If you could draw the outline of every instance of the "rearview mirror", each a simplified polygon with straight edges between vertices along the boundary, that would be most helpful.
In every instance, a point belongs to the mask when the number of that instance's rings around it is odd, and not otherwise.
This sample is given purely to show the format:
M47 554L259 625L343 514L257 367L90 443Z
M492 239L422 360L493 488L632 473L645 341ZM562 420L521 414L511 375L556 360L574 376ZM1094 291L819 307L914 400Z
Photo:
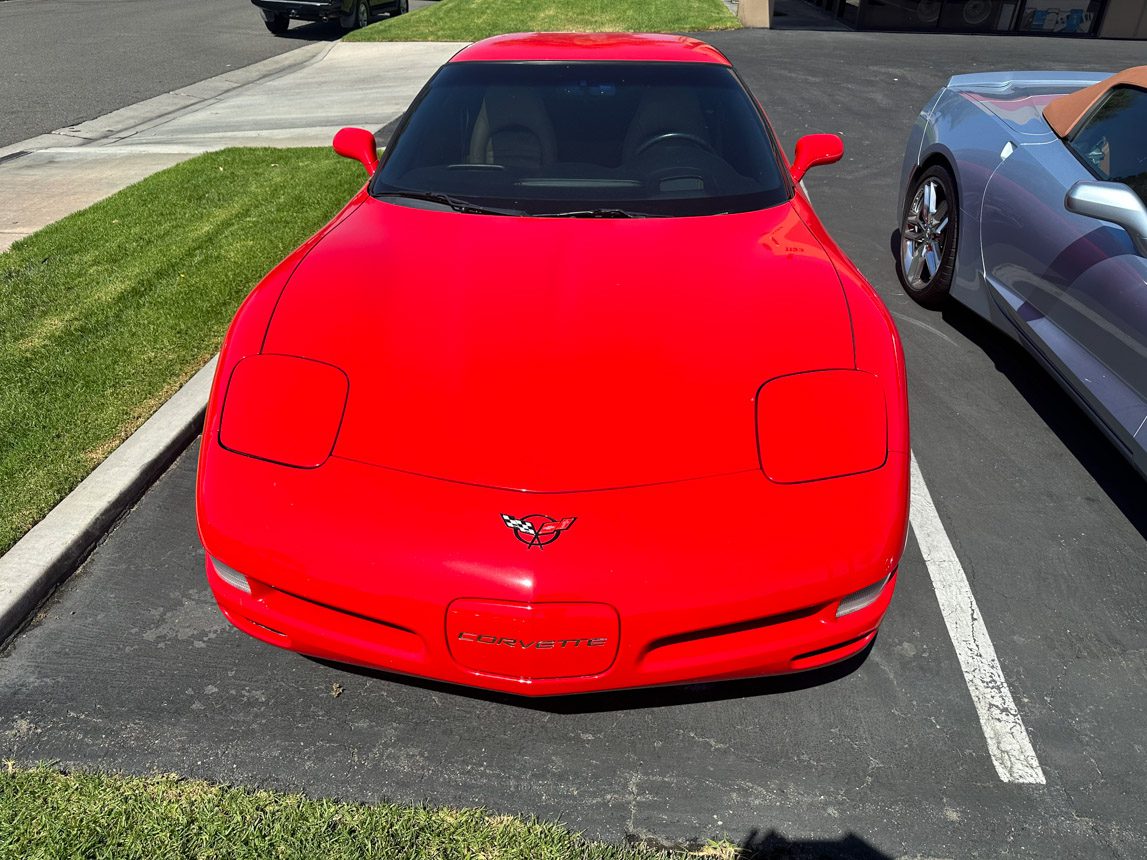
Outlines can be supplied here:
M363 164L369 175L373 175L378 165L377 144L373 133L362 128L348 127L337 132L333 140L333 149L340 155L358 161Z
M1113 223L1125 229L1130 236L1139 255L1147 257L1147 208L1135 192L1125 184L1116 182L1079 181L1074 184L1065 196L1064 205L1067 210L1077 214Z
M834 134L811 134L801 137L796 143L795 154L791 167L791 174L794 182L799 183L809 168L819 165L835 163L842 158L844 151L844 145L840 137Z

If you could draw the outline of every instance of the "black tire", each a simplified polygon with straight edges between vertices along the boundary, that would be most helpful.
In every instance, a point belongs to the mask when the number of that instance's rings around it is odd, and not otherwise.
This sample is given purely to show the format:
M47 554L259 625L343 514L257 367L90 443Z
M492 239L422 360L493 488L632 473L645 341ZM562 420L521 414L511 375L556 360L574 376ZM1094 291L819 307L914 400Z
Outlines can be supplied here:
M409 0L396 0L394 9L391 13L392 17L405 14L409 11Z
M274 35L282 35L287 32L289 25L289 15L282 13L276 13L270 18L264 18L264 22L267 29Z
M955 181L946 167L937 164L928 168L917 176L903 202L897 270L903 287L910 297L925 307L938 308L949 295L954 272L959 233L959 209Z
M369 24L371 11L368 0L355 0L354 5L350 14L346 16L340 16L340 25L346 30L361 29Z

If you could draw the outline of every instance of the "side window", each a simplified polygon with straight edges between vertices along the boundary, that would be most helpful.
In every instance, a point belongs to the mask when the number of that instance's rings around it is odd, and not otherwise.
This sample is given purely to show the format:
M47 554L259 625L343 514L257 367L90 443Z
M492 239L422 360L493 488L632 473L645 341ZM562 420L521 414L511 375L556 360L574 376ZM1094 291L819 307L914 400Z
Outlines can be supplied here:
M1069 140L1069 146L1094 175L1101 180L1121 182L1129 185L1147 204L1147 125L1147 91L1127 86L1113 88Z

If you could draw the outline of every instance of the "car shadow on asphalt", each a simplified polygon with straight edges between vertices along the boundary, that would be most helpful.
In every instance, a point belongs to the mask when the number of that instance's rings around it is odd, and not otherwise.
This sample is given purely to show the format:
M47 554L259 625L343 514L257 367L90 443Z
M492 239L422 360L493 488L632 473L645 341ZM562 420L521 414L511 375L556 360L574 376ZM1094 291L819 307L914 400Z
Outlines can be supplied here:
M739 847L738 860L808 860L876 860L893 860L892 856L879 850L854 833L848 833L838 839L791 840L774 830L764 834L754 829Z
M960 334L980 348L1091 476L1143 538L1147 539L1147 507L1143 503L1146 482L1085 412L1034 357L1018 343L968 308L949 300L940 312L941 318ZM899 229L892 233L890 241L892 256L899 272Z
M774 829L764 833L754 828L738 845L736 857L740 860L893 860L892 856L876 848L854 833L847 833L838 839L790 839ZM703 843L687 844L683 845L664 843L659 840L631 837L627 840L629 844L664 852L685 852L700 855L711 854L711 846Z
M312 42L325 41L333 42L342 38L348 32L336 21L306 22L293 21L286 32L275 37L280 39Z
M855 834L849 833L838 839L814 840L790 840L774 830L762 835L755 829L739 847L738 860L893 860L892 856L877 849Z
M864 650L841 662L819 669L785 675L751 679L589 693L562 696L528 697L467 687L308 657L319 664L363 677L403 684L421 689L555 714L577 714L640 710L784 694L826 685L852 674L864 663L876 642L876 637Z
M1143 503L1145 483L1128 461L1075 401L1023 347L966 307L949 302L942 311L942 319L982 350L1085 469L1143 537L1147 539L1147 507Z

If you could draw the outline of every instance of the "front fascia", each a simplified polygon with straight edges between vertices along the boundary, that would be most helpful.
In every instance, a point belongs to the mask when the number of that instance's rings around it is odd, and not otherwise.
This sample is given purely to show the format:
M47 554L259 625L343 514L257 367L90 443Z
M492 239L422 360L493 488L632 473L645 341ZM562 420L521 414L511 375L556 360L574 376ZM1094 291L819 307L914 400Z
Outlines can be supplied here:
M335 457L315 470L291 470L209 446L202 475L201 531L208 555L281 593L337 611L308 644L291 646L308 653L455 682L523 692L566 692L794 671L793 658L826 644L835 600L880 580L896 569L903 543L903 494L897 469L889 467L854 477L789 486L774 485L758 472L630 490L542 495L474 487L404 474ZM564 683L506 684L462 670L451 657L442 631L447 608L457 598L532 603L593 602L612 606L620 618L620 647L614 664L603 676ZM537 513L578 519L559 539L539 549L518 541L501 516ZM371 621L379 631L401 630L409 644L394 653L374 653L365 645L339 644L342 613ZM214 582L221 604L270 629L285 629L272 600L246 599ZM698 632L715 629L761 637L763 650L729 648L727 639ZM790 614L799 620L796 635L765 621ZM868 634L879 619L860 614L856 635ZM256 498L235 487L261 488Z

